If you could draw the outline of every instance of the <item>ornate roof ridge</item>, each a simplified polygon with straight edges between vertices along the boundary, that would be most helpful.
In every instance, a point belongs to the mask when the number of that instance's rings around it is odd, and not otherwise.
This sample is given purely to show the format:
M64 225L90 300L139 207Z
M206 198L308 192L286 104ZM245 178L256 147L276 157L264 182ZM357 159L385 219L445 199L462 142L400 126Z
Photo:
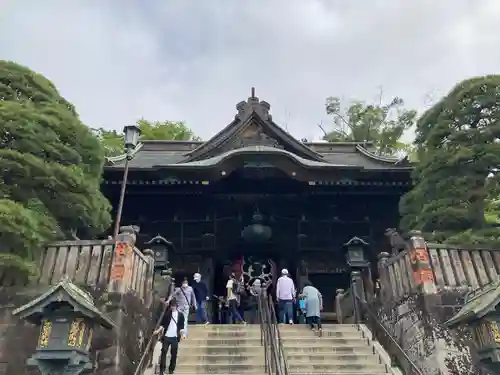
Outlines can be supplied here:
M332 144L330 145L351 146L355 146L359 145L370 146L374 144L372 141L331 141L333 142L325 141L313 141L311 142L304 142L305 145L311 145L315 146L315 145L319 146L326 145Z
M398 164L407 159L407 155L406 155L401 158L402 157L391 157L378 155L366 149L361 143L356 145L356 150L357 150L364 155L370 158L386 163L394 164Z
M329 162L312 160L307 159L286 150L268 146L252 145L254 146L247 146L230 150L218 155L206 159L196 160L187 160L181 161L175 164L161 165L152 166L156 168L167 167L184 167L188 166L195 167L210 167L218 164L230 157L240 154L247 154L260 153L264 152L282 155L306 167L333 167L353 169L361 169L356 166L350 166L342 164L334 164Z
M140 141L142 142L140 143L149 144L157 143L174 144L201 144L205 143L204 141L188 140L149 140L145 139Z
M269 127L271 131L281 137L283 141L302 151L302 153L314 160L321 161L323 156L315 151L283 129L277 124L272 121L272 116L270 113L270 104L265 101L261 101L255 95L254 89L252 87L252 96L245 101L241 101L236 105L237 113L233 121L216 134L193 150L186 153L187 160L196 160L205 153L214 149L230 139L236 134L246 127L251 125L250 120L257 120L261 125Z

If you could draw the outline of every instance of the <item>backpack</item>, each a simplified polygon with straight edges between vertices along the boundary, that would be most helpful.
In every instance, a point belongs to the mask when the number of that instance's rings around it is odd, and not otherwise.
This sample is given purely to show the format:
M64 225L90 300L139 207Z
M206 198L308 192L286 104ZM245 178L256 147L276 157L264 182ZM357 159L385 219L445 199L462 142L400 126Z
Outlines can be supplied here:
M238 280L233 280L232 288L233 294L238 295L240 295L244 293L244 288L241 282L237 281Z

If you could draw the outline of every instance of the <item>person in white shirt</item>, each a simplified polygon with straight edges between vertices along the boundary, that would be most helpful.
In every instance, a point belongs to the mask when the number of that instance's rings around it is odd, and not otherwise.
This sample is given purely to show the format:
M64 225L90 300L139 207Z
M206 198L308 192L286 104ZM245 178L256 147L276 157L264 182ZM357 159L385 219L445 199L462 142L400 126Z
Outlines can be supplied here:
M281 275L278 279L276 286L276 297L278 302L279 310L279 317L280 321L284 324L288 322L289 324L293 324L293 309L294 301L296 294L296 289L293 281L288 275L288 269L282 269Z
M168 303L169 308L166 312L162 320L158 329L154 333L155 335L162 334L161 343L162 341L162 348L160 356L160 375L164 375L166 366L166 358L169 347L171 354L170 363L168 369L168 374L173 374L175 370L177 360L178 348L180 341L185 338L185 316L177 310L177 301L174 299L170 299Z
M226 285L227 297L228 305L229 309L228 320L227 324L232 324L233 320L241 323L246 324L245 320L241 316L238 310L239 297L238 292L241 286L239 285L234 273L232 273Z

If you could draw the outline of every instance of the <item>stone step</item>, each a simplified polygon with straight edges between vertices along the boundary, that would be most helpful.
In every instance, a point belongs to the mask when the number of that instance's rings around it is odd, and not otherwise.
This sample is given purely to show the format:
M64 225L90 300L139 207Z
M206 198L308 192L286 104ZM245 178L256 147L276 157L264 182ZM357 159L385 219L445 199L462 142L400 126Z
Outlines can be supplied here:
M299 355L321 354L330 355L337 354L341 355L354 354L373 354L373 348L367 345L357 346L340 346L334 347L330 345L322 346L315 346L305 347L301 345L295 345L291 346L283 345L285 351L287 355L294 355L301 354Z
M324 346L328 345L333 346L359 346L368 345L368 339L360 337L358 338L348 338L326 337L320 337L322 338L311 336L307 337L307 336L300 337L296 337L292 337L282 338L282 342L284 346L295 346L301 344L304 346Z
M362 333L358 331L348 331L344 332L340 331L322 331L322 338L363 338ZM280 337L283 339L298 338L305 337L303 338L310 337L319 337L319 332L314 332L309 330L309 331L300 332L298 331L286 332L288 331L280 331Z
M324 331L335 331L340 332L360 331L357 325L343 324L323 324L322 327ZM309 325L303 324L293 324L295 325L280 324L279 327L282 332L299 330L301 331L305 330L309 330Z
M205 345L206 346L229 346L233 347L238 346L260 346L261 342L260 337L250 338L233 338L235 337L227 338L209 338L211 337L203 338L197 338L190 335L189 338L180 344L184 347Z
M201 355L216 355L220 354L247 355L256 355L259 353L263 353L263 346L259 345L251 346L226 346L222 345L212 346L202 345L194 346L184 345L184 342L179 349L179 353L182 350L183 355L187 354L196 356Z
M350 366L354 365L359 366L365 366L365 368L370 368L373 366L377 366L382 365L376 357L365 360L361 360L351 361L340 359L336 360L327 357L322 359L308 360L292 360L288 359L287 362L289 367L295 367L314 366L321 366L325 368L334 367Z
M245 329L260 329L260 324L210 324L206 325L202 324L190 324L189 327L203 328L224 329L240 328Z
M252 331L248 332L242 331L217 331L197 332L193 332L189 331L189 336L193 336L193 335L203 337L217 338L222 337L243 337L260 338L262 332L258 331Z
M322 361L343 362L347 362L354 363L359 361L364 363L368 362L375 363L380 363L380 360L378 356L371 353L361 353L357 354L349 353L349 354L326 352L328 353L317 353L301 354L295 353L291 354L287 350L287 359L288 363L301 362L305 362L314 363Z
M291 375L387 375L387 373L385 372L365 372L353 371L355 372L349 371L293 371L291 369L288 373Z
M320 363L318 364L314 363L288 364L289 369L292 373L315 372L313 373L323 372L342 373L346 372L362 374L378 374L386 372L386 366L382 364L362 364L358 363L346 364L341 364L332 362L330 363Z
M263 351L257 353L252 353L248 354L244 353L231 353L209 354L205 354L201 353L198 355L194 355L191 353L187 353L182 356L182 359L179 355L179 363L186 363L187 360L190 363L206 364L215 363L227 364L248 362L253 363L259 363L261 360L263 364L265 356Z
M243 364L239 363L229 364L183 364L179 363L176 368L175 373L206 374L249 374L247 373L264 374L265 372L264 360L259 364L254 364L248 363Z

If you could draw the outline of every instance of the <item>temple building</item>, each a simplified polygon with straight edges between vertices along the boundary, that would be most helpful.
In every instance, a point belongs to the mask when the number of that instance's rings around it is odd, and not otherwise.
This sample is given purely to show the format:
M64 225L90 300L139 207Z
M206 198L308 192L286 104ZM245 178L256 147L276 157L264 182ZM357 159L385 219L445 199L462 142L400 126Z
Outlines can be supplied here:
M297 281L309 278L324 294L326 311L333 309L335 289L349 284L344 244L356 236L367 243L368 256L374 265L376 254L386 249L387 241L384 235L386 228L397 227L399 219L398 206L400 197L411 187L411 166L408 160L377 156L371 144L347 142L331 143L298 141L272 120L269 104L252 95L248 100L238 103L234 119L208 141L141 141L130 162L122 220L123 224L134 224L140 226L139 247L158 234L174 243L175 251L169 253L169 260L176 277L191 276L195 272L201 272L216 294L223 290L230 268L243 273L247 281L256 277L275 278L280 269L287 268ZM105 167L103 192L117 209L125 158L117 157Z

